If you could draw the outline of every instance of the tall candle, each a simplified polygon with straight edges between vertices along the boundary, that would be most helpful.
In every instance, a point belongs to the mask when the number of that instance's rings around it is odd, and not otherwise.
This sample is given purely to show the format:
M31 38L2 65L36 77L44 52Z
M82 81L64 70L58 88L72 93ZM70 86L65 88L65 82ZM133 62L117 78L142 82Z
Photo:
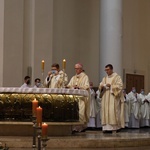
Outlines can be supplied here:
M48 134L48 124L44 123L42 125L42 138L47 138Z
M36 108L37 122L37 126L40 127L41 127L42 123L42 108L40 106Z
M32 113L33 117L36 117L36 109L38 106L38 102L35 98L32 102Z
M46 61L42 60L42 69L44 72L44 68L45 62Z
M66 69L66 61L67 60L63 59L63 69Z

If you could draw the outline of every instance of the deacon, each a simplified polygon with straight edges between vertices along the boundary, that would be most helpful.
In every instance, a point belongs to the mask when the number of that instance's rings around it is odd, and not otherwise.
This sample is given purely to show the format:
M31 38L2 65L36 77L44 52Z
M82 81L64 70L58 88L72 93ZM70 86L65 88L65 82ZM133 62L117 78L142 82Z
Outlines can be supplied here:
M104 133L107 132L117 133L116 132L116 131L122 128L124 128L124 101L122 89L123 88L123 84L121 78L117 73L113 72L113 66L110 64L109 64L105 66L105 70L107 74L107 76L103 78L103 79L99 86L100 94L102 91L103 95L101 95L102 99L102 103L101 107L102 111L102 129Z
M75 70L76 74L72 77L68 85L67 86L68 88L77 89L77 90L79 89L88 90L89 93L90 84L89 86L89 79L87 75L85 73L83 69L83 65L81 63L77 63L76 65L75 63ZM81 98L80 97L78 104L79 102L79 120L84 123L86 124L83 126L79 126L74 128L73 130L79 132L83 131L86 127L87 122L89 121L90 111L90 101L89 97L87 98L83 98L85 97Z
M59 64L55 63L51 66L51 71L49 71L44 83L45 87L50 88L61 88L66 85L68 81L68 77L66 73L65 73L61 70L60 69Z

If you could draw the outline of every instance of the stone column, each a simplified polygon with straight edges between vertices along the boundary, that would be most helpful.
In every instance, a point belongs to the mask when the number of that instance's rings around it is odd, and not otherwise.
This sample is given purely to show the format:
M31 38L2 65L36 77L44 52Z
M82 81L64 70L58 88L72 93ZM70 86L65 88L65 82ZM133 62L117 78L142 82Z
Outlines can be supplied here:
M34 85L34 79L38 77L42 79L41 66L41 61L45 59L45 66L44 79L51 67L52 61L53 39L53 0L25 0L24 3L24 9L25 7L24 14L24 49L23 68L23 72L24 76L29 75L32 79L32 85Z
M100 81L106 75L104 71L104 69L105 65L110 64L112 64L114 67L114 71L118 73L118 74L122 76L123 69L122 68L122 0L101 0L100 7Z
M4 85L3 84L3 54L4 40L4 0L1 0L0 3L0 86Z
M0 86L10 87L11 86L20 86L22 83L22 68L23 50L23 7L23 0L15 0L11 1L7 0L1 0L0 3Z

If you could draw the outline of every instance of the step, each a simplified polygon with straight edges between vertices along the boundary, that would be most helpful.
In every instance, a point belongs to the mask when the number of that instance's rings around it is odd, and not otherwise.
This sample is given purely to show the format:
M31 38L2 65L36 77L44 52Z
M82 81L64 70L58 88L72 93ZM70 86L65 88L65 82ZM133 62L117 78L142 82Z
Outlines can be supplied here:
M114 134L103 134L102 131L87 131L83 133L78 133L73 135L65 136L49 136L49 140L47 142L47 149L61 149L68 150L72 149L76 150L81 149L98 149L107 148L111 149L116 148L120 149L125 148L134 148L134 149L138 147L144 150L146 150L146 148L150 148L150 135L148 132L140 133L118 132L120 133ZM28 149L32 149L32 137L30 136L0 136L0 141L4 144L6 143L8 147L12 148L16 148L16 150L20 148L22 149L26 148L26 150ZM145 147L145 149L142 148Z

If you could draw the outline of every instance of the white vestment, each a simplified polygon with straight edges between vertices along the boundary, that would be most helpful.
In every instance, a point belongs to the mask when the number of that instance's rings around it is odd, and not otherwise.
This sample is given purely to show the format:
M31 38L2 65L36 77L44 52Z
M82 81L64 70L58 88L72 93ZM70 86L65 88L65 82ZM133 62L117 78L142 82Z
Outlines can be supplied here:
M127 93L124 97L124 112L125 122L125 126L128 127L129 125L129 115L130 117L129 108L129 99Z
M95 127L95 123L96 111L96 105L95 94L96 94L94 90L95 89L90 89L90 116L89 121L87 125L87 127Z
M96 113L97 111L96 116L96 128L98 128L102 127L101 122L101 103L100 92L98 89L96 92Z
M129 111L130 115L129 120L129 127L132 128L139 128L140 126L139 122L140 124L140 99L139 94L135 93L132 92L132 91L128 94L129 102Z
M35 84L33 88L38 88Z
M30 88L30 86L25 83L19 88Z
M142 100L141 105L141 124L142 128L144 126L150 126L150 92L148 95L144 95L143 99L140 100ZM145 98L147 101L144 101Z
M102 112L102 127L104 131L108 130L112 130L111 131L120 129L121 127L124 128L124 100L122 91L123 85L121 78L117 73L114 73L109 76L104 77L101 83L100 82L99 90L102 91L102 87L105 87L105 92L102 97L102 106L101 104ZM111 86L110 88L105 86L107 85L105 84L110 84Z
M69 88L74 88L75 86L79 87L79 89L89 90L90 85L89 84L89 79L87 75L83 72L82 72L78 75L76 75L72 77L68 85L66 86ZM79 105L79 120L82 122L87 123L89 121L90 113L90 97L84 97L80 98L78 103Z
M52 88L60 88L64 87L67 83L68 81L68 77L66 73L65 74L62 70L60 71L59 71L58 75L51 74L51 75L46 77L44 84L45 87Z

